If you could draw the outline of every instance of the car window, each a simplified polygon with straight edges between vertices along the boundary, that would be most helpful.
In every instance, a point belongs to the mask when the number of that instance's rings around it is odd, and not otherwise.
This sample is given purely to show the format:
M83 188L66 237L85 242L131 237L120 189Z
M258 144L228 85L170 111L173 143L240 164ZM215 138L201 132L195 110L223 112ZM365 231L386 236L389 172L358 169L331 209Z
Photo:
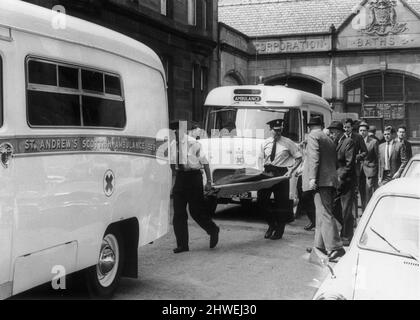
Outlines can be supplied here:
M392 253L397 253L389 244L390 243L402 251L402 254L407 253L415 253L418 257L420 248L419 244L420 216L419 212L420 204L420 199L416 198L397 196L386 196L379 200L366 226L360 241L360 245L368 249ZM384 241L378 234L379 234L389 242Z
M409 165L409 166L404 176L407 177L409 177L420 178L420 160L413 160Z

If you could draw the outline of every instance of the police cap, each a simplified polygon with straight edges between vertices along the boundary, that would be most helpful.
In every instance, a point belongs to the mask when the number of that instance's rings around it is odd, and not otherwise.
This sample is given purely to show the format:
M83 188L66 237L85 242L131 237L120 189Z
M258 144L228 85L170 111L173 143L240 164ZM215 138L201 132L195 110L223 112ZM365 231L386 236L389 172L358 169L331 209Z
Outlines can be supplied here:
M268 122L267 121L267 125L271 126L270 127L270 129L277 130L281 130L283 122L284 122L283 119L274 119L276 120L272 120Z

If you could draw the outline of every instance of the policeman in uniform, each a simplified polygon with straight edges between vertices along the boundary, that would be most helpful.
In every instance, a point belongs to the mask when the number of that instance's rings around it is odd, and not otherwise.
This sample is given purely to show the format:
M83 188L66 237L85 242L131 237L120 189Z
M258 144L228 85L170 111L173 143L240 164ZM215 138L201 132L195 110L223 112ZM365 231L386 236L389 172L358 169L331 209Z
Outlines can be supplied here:
M259 163L260 167L264 166L264 172L269 174L275 177L280 176L290 176L295 171L302 161L302 156L297 145L291 140L282 136L283 126L283 119L277 119L268 122L272 136L265 140L262 146L259 158ZM265 238L275 240L281 239L287 222L293 221L293 201L289 199L289 180L287 179L270 188L264 189L258 191L258 203L260 210L267 220L268 225L268 229L265 234ZM275 204L275 208L270 208L270 198L272 193L274 193Z
M209 209L205 207L201 168L203 167L206 174L207 182L205 187L206 191L210 190L212 184L211 175L208 162L201 149L201 144L194 138L189 135L187 131L191 129L191 123L184 121L171 123L170 129L174 130L176 139L171 142L171 168L175 175L175 181L173 189L173 203L174 209L173 224L177 245L173 252L177 253L189 251L189 247L188 224L187 225L188 216L186 208L188 204L190 214L200 227L204 229L210 237L210 248L214 248L218 242L219 228L211 219Z

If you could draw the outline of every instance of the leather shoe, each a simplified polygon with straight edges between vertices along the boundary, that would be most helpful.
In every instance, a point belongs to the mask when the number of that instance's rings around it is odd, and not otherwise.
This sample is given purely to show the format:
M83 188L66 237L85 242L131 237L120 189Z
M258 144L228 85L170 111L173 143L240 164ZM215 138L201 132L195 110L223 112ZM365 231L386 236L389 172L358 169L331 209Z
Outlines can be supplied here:
M311 222L312 223L307 224L304 228L304 230L309 231L313 230L315 228L315 224Z
M291 223L295 221L295 217L292 215L288 217L286 221L287 224Z
M219 238L219 233L220 229L218 226L217 228L210 236L210 247L211 249L215 248L218 242Z
M174 249L173 250L173 251L175 254L183 252L189 251L189 248L187 247L178 247Z
M273 234L275 230L276 229L272 226L269 226L269 227L265 234L264 238L267 239L271 238L271 237Z
M285 228L285 224L281 224L278 228L277 226L273 234L270 238L272 240L277 240L281 239L284 233Z
M329 253L328 258L329 256L329 261L333 262L337 260L339 258L345 255L346 251L342 248L336 250L334 250Z

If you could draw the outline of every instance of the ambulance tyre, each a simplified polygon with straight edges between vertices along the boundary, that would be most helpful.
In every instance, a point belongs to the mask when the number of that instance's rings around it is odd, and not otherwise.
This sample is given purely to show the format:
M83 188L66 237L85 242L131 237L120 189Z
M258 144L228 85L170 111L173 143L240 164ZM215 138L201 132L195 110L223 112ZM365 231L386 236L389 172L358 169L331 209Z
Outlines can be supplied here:
M123 238L117 228L110 228L105 232L100 249L98 264L87 269L86 274L87 286L89 293L92 298L111 298L119 283L124 263L124 247Z

